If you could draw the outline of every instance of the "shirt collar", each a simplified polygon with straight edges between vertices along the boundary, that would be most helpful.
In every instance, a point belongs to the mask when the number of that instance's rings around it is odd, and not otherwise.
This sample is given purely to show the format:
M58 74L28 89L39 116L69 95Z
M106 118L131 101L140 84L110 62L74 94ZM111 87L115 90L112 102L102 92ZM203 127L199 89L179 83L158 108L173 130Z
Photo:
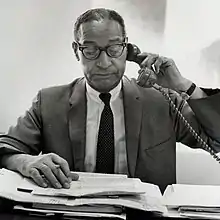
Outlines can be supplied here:
M87 95L95 101L99 103L101 103L102 102L100 98L99 99L100 92L99 92L94 89L86 82L86 89ZM122 81L120 81L120 83L114 88L109 92L111 94L111 98L110 102L115 100L119 95L122 87Z

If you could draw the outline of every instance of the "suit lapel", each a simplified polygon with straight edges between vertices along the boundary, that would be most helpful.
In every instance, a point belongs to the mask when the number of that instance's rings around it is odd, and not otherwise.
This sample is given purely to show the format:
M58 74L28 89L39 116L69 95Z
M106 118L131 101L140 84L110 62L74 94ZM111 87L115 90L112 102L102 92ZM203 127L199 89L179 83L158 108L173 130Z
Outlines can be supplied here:
M143 97L141 97L140 92L137 86L131 81L124 77L123 80L123 95L125 123L126 145L129 176L134 177L135 175L135 171L139 144L140 138L140 131L141 127L143 106L142 101ZM70 105L70 109L68 113L69 129L69 135L71 140L74 162L74 171L84 171L85 146L86 142L86 128L87 106L86 97L85 80L84 78L76 82L69 100ZM148 108L145 113L146 117L149 118L149 125L144 128L147 129L145 133L150 135L151 123L151 118L154 114L155 108L151 108L152 101L153 97L152 98L150 93L149 96L144 98L145 102L149 103ZM149 138L149 142L150 144L150 136ZM148 144L146 143L146 149Z
M69 122L69 135L71 140L73 152L74 164L74 170L77 171L84 171L84 163L85 151L86 129L86 108L87 110L86 103L86 102L85 79L80 79L74 86L72 94L69 100L70 104L70 108L68 116Z
M129 176L134 177L137 157L139 144L139 137L141 124L142 112L142 104L140 99L141 99L137 86L134 86L132 82L127 79L125 76L123 79L123 94L124 106L125 124L126 144L127 156L128 164Z

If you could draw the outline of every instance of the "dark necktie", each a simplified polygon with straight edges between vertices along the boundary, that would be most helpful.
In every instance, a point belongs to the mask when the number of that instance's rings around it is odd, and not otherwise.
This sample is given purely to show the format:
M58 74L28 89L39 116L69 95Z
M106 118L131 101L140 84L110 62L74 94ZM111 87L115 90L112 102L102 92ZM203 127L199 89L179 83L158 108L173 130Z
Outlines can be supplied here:
M98 137L97 147L96 166L96 172L99 173L114 173L114 127L113 114L110 106L110 102L111 94L109 93L101 93L99 96L102 101L103 101L105 105L101 115Z

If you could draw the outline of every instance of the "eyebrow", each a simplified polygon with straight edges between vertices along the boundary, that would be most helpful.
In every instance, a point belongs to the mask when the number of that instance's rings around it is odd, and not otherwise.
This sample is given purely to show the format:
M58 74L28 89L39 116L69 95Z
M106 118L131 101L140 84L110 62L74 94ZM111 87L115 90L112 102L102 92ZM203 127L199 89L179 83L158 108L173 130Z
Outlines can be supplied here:
M110 43L115 42L116 42L120 41L124 38L118 37L110 39L109 40ZM88 44L98 44L94 41L84 40L86 41L83 41L82 45L83 43L83 45Z
M97 43L93 41L89 41L85 40L87 41L83 41L82 45L87 44L95 44Z
M124 39L125 38L118 37L116 37L111 39L108 41L113 42L120 41Z

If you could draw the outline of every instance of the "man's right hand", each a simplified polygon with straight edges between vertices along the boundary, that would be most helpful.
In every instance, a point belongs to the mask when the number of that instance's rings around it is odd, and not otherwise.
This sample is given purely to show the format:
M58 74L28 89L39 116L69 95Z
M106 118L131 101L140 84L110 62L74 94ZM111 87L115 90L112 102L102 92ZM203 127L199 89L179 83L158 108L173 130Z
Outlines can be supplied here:
M55 188L69 188L70 186L70 182L73 180L78 180L78 175L76 174L71 174L67 161L62 158L56 154L52 153L48 153L50 154L45 154L37 156L27 155L26 154L12 155L10 159L14 159L13 163L14 162L16 161L18 166L17 169L22 175L33 179L36 183L37 184L42 187L46 187L51 186Z

